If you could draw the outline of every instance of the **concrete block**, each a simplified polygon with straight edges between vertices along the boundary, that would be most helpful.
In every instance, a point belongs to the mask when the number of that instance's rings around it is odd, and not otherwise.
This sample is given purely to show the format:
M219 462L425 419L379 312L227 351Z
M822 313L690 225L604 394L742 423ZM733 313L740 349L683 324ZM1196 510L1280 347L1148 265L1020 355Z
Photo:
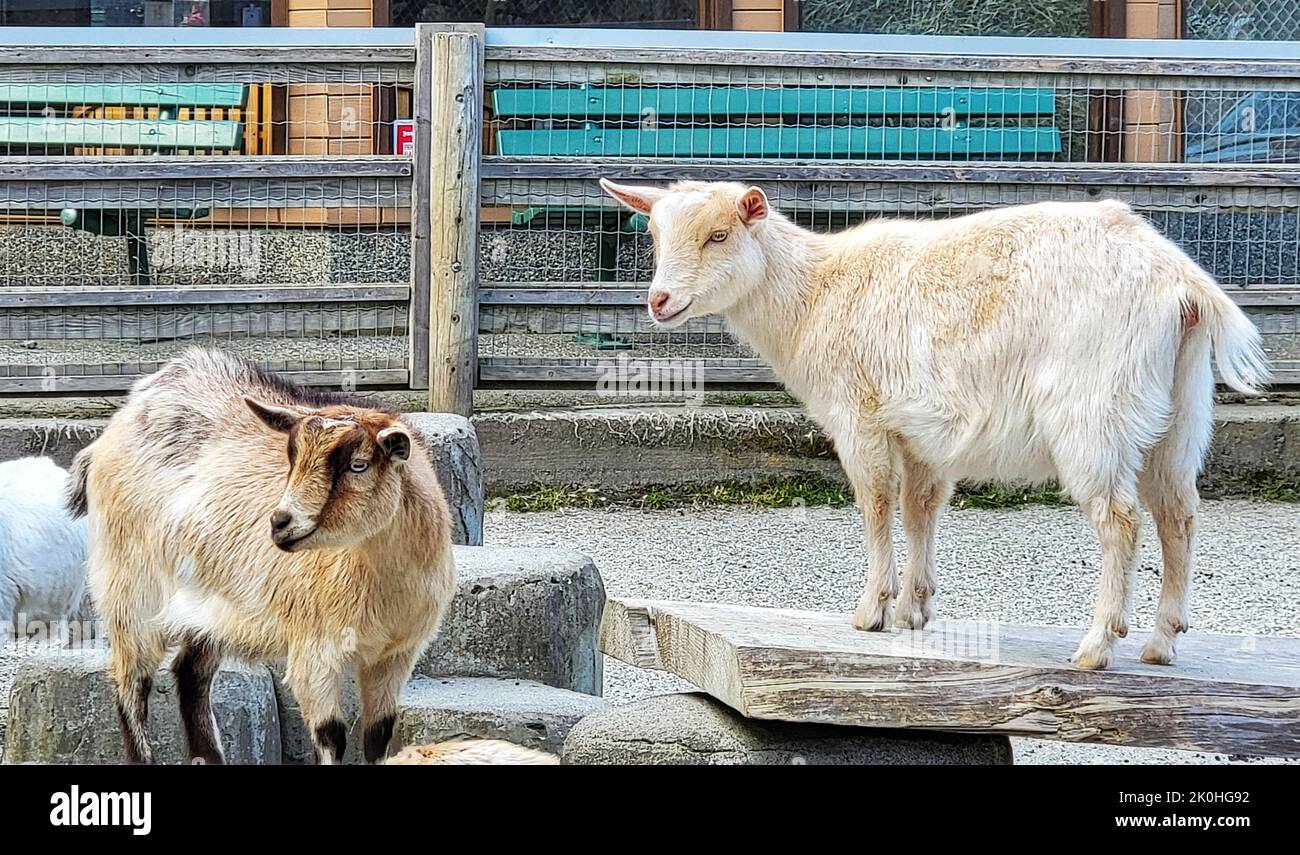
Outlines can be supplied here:
M107 650L52 651L32 656L20 665L12 687L4 758L10 763L119 764L125 757L113 693L107 675ZM218 674L213 685L213 706L228 764L277 764L281 758L281 731L272 679L266 667L227 662ZM183 763L186 757L173 676L165 666L156 674L148 712L150 737L157 763Z
M484 487L479 447L475 431L469 420L461 416L441 413L405 413L402 419L424 442L452 512L453 539L456 544L479 546L483 541Z
M502 739L526 747L558 754L569 731L581 719L609 706L604 700L590 695L552 687L530 681L492 678L425 678L414 679L403 690L392 744L394 752L401 746L429 744L466 736Z
M597 648L597 635L606 597L602 580L592 561L579 553L545 549L478 547L456 547L455 556L460 586L435 640L415 669L423 676L483 676L521 679L598 696L602 689L602 657Z

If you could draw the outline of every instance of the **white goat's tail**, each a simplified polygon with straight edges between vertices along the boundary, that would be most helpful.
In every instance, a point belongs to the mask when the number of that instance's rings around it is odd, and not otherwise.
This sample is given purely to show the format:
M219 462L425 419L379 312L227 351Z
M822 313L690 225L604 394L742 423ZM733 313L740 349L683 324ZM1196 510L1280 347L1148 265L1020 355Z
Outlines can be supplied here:
M1263 350L1259 331L1250 319L1209 275L1198 269L1188 280L1189 292L1186 300L1194 306L1211 339L1216 364L1223 381L1234 390L1247 394L1259 394L1270 382L1271 370Z

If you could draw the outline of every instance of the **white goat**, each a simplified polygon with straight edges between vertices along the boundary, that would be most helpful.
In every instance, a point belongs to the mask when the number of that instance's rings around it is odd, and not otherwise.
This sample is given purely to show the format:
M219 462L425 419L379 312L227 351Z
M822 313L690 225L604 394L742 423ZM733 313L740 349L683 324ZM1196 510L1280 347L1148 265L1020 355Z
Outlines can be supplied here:
M1165 569L1155 628L1141 655L1146 663L1172 663L1176 633L1186 630L1199 470L1212 430L1211 346L1223 379L1236 390L1253 393L1269 376L1257 329L1201 268L1122 202L1034 204L943 220L877 220L837 234L812 234L772 210L762 189L727 183L680 182L669 190L602 183L609 194L649 218L657 260L648 306L656 323L673 327L699 315L718 314L763 357L832 437L864 518L870 573L853 625L868 631L887 627L898 586L890 530L900 487L909 558L897 611L897 624L918 629L930 619L935 585L935 527L956 479L1058 481L1089 515L1100 537L1103 558L1100 588L1091 627L1073 657L1080 668L1106 668L1116 637L1123 636L1139 538L1139 498L1151 509L1162 546Z
M342 760L345 738L340 705L340 679L345 668L356 665L363 717L365 759L374 763L383 757L393 730L397 696L454 592L449 510L428 456L397 414L345 396L299 388L242 360L214 351L193 349L137 383L102 435L75 459L70 505L90 518L89 584L110 638L110 666L128 760L147 763L152 756L145 729L151 680L170 643L181 647L172 663L190 760L221 763L221 744L210 709L210 685L224 654L259 660L287 658L287 678L323 764Z
M52 624L74 618L79 612L84 587L87 545L85 522L72 517L64 506L64 496L69 474L48 458L30 457L0 463L0 647L14 630L37 623Z

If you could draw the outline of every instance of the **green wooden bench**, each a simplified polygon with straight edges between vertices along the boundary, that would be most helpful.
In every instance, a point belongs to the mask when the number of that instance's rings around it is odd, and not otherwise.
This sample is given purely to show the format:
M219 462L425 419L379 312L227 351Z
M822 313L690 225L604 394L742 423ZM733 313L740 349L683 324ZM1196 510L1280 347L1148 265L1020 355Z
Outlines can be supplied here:
M68 154L79 148L116 148L142 150L160 154L186 150L235 151L242 147L244 124L239 120L179 118L181 111L245 109L248 89L242 84L0 84L0 106L7 115L0 115L0 150L17 155ZM126 237L129 269L133 286L149 286L149 266L145 226L149 220L197 219L208 215L205 209L142 210L125 208L91 209L64 208L58 214L63 225L101 235ZM113 107L157 109L157 118L111 118L77 115L80 110L100 110Z
M1021 160L1054 155L1061 150L1061 132L1049 123L1057 108L1054 91L1046 88L898 87L858 88L810 87L764 88L757 87L587 88L503 88L492 92L493 113L500 122L531 124L526 128L508 127L497 132L498 154L510 156L600 156L823 159L1013 158Z

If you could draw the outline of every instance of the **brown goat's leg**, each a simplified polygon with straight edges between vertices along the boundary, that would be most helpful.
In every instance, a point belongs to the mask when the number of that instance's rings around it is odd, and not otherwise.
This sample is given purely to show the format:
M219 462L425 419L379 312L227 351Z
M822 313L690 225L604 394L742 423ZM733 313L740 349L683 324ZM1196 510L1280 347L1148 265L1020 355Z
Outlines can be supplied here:
M939 480L925 464L904 453L903 459L901 493L902 519L907 540L908 551L905 575L896 607L896 626L921 630L932 617L936 578L935 535L940 516L951 495L952 484Z
M307 643L291 649L288 657L286 679L298 703L307 729L311 736L318 765L341 765L345 753L347 729L343 722L340 700L343 661L337 644Z
M153 764L153 754L148 737L148 705L153 683L153 675L163 655L162 645L133 645L126 634L110 635L109 675L115 691L116 704L127 762L133 764Z
M220 651L209 640L190 638L185 641L173 661L172 670L175 676L183 730L190 764L224 764L224 755L216 722L212 710L210 696L211 685L221 661Z
M398 696L402 686L409 676L419 651L418 649L403 652L377 662L361 665L358 670L359 689L361 696L364 731L364 760L369 764L381 762L386 755L393 732Z

